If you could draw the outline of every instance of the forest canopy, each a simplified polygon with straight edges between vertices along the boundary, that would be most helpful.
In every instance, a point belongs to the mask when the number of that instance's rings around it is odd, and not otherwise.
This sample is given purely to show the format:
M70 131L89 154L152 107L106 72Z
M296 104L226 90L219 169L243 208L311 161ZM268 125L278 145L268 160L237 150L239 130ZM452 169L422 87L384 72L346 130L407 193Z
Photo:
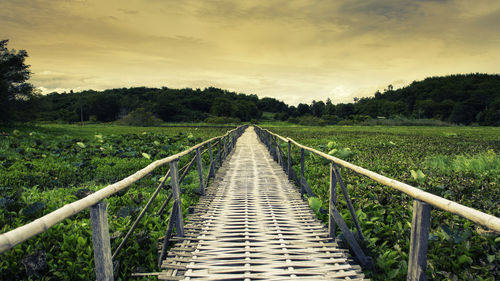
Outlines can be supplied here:
M256 121L266 118L303 124L334 124L344 121L358 123L370 119L403 117L413 119L432 119L457 124L500 125L500 75L475 74L427 78L396 90L390 85L382 92L377 91L373 97L355 98L353 103L337 103L329 98L325 101L314 101L310 104L301 103L294 107L273 98L237 93L212 87L202 89L190 89L152 88L142 87L111 89L102 91L86 90L81 92L57 93L34 97L29 101L19 101L19 107L32 113L28 115L21 115L24 119L18 121L61 121L70 123L84 121L111 122L122 118L140 107L166 122L193 122L209 120Z

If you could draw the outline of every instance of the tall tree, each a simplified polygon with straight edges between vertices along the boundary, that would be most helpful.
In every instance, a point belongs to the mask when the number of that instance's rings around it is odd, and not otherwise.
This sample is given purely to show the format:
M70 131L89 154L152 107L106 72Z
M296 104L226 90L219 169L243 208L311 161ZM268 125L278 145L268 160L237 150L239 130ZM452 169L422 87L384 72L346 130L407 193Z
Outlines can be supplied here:
M0 122L4 123L12 120L15 109L16 100L29 100L34 94L33 89L35 88L31 84L26 82L30 77L29 65L25 65L25 59L28 55L25 50L9 50L7 47L8 40L1 40L0 43Z

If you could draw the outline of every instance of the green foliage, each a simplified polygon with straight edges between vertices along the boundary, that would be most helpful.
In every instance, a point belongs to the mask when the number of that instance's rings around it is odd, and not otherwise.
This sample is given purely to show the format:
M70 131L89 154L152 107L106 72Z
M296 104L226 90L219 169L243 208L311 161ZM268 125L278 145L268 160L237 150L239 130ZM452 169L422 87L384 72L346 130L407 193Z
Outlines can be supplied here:
M240 124L241 122L239 118L230 117L218 116L213 116L209 117L204 120L206 123L215 124Z
M322 204L321 200L316 197L309 197L308 200L309 205L316 213L319 212L320 209Z
M478 177L491 177L498 180L500 176L500 156L492 149L487 151L472 155L457 155L453 156L439 155L432 156L427 159L427 164L429 168L434 169L446 174L457 173L469 173Z
M162 123L162 122L159 118L155 117L152 113L147 111L143 108L138 108L133 111L123 118L117 121L118 124L120 124L132 126L156 126Z
M361 123L360 125L375 126L375 125L390 126L450 126L451 124L440 120L432 119L420 119L410 118L403 116L398 115L391 118L375 119L369 119Z
M180 152L204 139L223 134L227 128L148 128L94 125L90 126L46 125L42 127L22 127L0 131L0 234L9 231L90 194L109 184L126 177L155 160ZM0 280L95 280L89 212L85 210L54 226L47 231L24 242L3 254L0 260ZM130 278L130 273L140 270L151 272L157 271L157 258L156 239L164 235L168 212L161 217L154 215L169 193L161 191L142 221L117 258L121 264L116 279L126 280ZM162 167L121 193L107 199L112 250L116 248L168 168ZM198 178L196 169L192 169L182 184L183 211L187 214L187 208L198 200ZM208 155L202 157L205 179L208 172ZM184 157L179 164L180 168L187 163L189 157Z
M368 127L360 126L308 127L303 126L287 127L276 126L268 128L272 131L327 153L333 149L348 147L354 152L349 162L403 182L407 182L429 192L496 216L500 216L498 205L500 198L497 164L499 148L500 128L459 127ZM366 240L363 245L365 252L374 259L375 270L365 272L372 280L405 280L409 253L413 199L398 191L378 184L341 167L340 172L352 200ZM499 248L500 238L496 234L455 215L434 208L432 215L429 242L427 277L433 280L494 280L498 274ZM329 190L329 164L319 157L305 157L305 171L306 179L323 206L328 206ZM355 229L344 198L337 188L337 208L350 228ZM300 150L292 146L293 169L300 174ZM444 165L449 171L429 164L443 156ZM324 214L316 215L326 223L328 217ZM453 161L463 161L467 163L453 165ZM472 165L473 161L484 163Z
M19 109L17 106L18 100L24 100L29 104L29 100L34 94L32 85L26 82L30 77L29 65L25 65L25 60L28 55L25 50L9 50L7 47L8 40L0 40L0 123L5 123L13 121L13 115L15 115Z
M420 169L416 171L414 170L410 170L411 175L413 179L414 180L421 184L424 182L426 177L424 173L423 173Z
M160 89L156 88L137 87L131 88L111 89L99 92L91 90L72 93L53 93L41 96L37 100L36 105L24 103L25 111L35 114L27 120L60 121L68 123L81 122L110 122L116 120L129 112L140 109L145 108L162 121L171 122L197 122L202 121L211 116L219 116L235 118L246 122L260 117L261 112L257 106L259 99L254 95L239 94L211 87L202 90L198 89L171 89L164 87ZM144 121L136 121L137 117L123 120L124 124L142 126L156 124L157 120L141 112L142 117L149 117ZM268 97L267 102L277 101Z
M318 117L310 115L304 115L306 116L291 118L288 120L289 122L301 125L310 126L323 126L327 125L326 121Z

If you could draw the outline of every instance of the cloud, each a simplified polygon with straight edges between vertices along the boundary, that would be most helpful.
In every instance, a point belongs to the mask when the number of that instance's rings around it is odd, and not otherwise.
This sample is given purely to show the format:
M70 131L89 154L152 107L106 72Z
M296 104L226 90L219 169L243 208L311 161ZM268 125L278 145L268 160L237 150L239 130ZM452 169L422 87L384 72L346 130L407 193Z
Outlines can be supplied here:
M399 0L354 0L324 1L292 0L255 1L147 0L138 1L62 0L2 0L0 4L0 38L11 38L9 47L28 50L35 85L49 89L103 88L140 85L151 86L193 87L218 86L242 92L271 96L293 103L329 98L341 102L352 101L353 96L373 95L376 90L389 84L402 85L399 81L413 81L427 76L463 72L486 72L499 71L495 62L500 60L500 34L497 30L500 25L500 2L491 0Z
M124 9L121 8L117 10L121 12L122 12L122 13L130 15L134 15L139 14L139 11L137 10L132 10Z

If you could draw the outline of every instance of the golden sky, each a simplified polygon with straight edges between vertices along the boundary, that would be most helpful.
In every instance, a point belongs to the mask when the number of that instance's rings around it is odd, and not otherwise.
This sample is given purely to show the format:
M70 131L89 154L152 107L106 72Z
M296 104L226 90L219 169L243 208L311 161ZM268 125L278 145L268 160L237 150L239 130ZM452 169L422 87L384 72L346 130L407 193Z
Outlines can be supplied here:
M476 72L487 73L500 73L500 0L245 0L0 0L0 39L10 39L9 48L28 50L32 74L31 82L45 92L142 86L180 88L202 88L213 86L244 93L277 98L291 104L331 98L333 102L352 102L353 97L371 96L377 90L382 90L390 84L397 88L429 76Z

